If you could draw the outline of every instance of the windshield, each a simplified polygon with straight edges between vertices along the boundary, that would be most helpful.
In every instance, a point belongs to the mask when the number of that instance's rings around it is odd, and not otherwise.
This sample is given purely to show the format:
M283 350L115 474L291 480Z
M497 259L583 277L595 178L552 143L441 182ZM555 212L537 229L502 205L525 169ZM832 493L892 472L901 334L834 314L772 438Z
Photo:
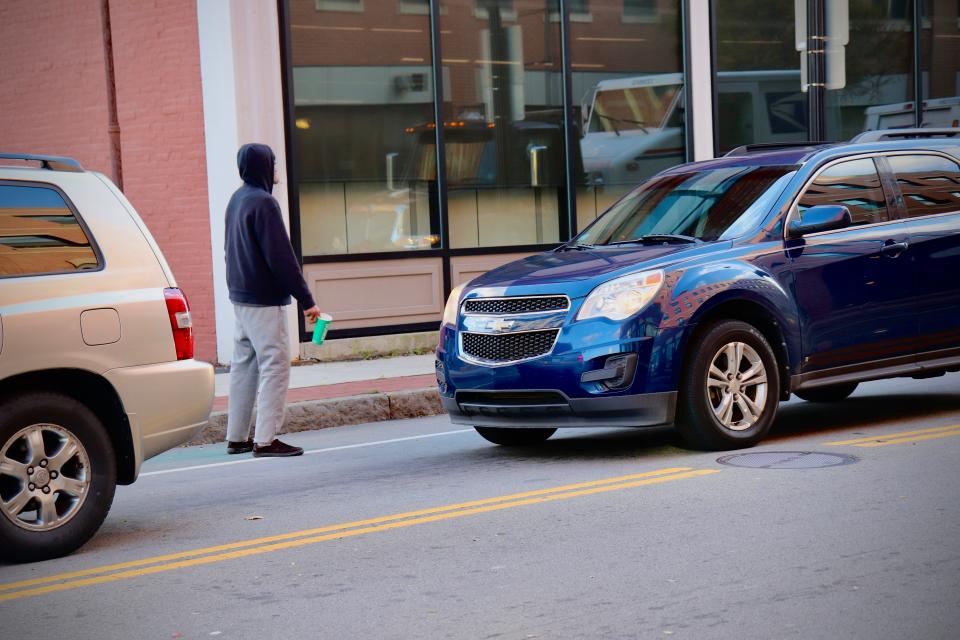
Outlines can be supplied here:
M680 85L661 85L620 89L600 90L595 97L595 104L588 128L588 132L616 132L627 130L650 128L660 128L670 107L680 89Z
M671 174L652 179L617 203L575 239L576 244L601 245L636 240L645 236L670 234L686 236L706 241L719 239L727 230L748 231L749 221L758 222L784 188L795 170L795 166L738 166L695 172Z

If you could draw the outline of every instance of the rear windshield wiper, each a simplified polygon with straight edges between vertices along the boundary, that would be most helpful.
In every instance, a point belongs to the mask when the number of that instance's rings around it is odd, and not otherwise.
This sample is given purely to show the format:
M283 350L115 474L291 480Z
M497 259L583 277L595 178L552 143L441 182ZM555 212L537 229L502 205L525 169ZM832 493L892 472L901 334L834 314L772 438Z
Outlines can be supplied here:
M699 238L678 234L647 234L633 239L607 243L605 246L610 246L630 244L647 244L670 243L689 243L694 244L703 242Z

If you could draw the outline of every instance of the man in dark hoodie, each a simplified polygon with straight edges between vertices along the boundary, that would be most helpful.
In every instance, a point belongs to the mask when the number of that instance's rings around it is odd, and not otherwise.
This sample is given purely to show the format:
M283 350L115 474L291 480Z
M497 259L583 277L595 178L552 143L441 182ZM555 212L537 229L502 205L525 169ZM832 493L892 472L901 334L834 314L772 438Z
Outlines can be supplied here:
M290 370L288 331L284 306L291 304L291 295L300 303L308 320L316 321L320 313L305 281L282 219L279 204L271 194L276 181L275 156L268 145L247 143L240 148L237 159L240 176L244 183L233 195L226 209L226 267L229 296L235 311L234 350L231 364L227 440L227 451L231 454L253 451L254 456L283 457L301 455L304 449L283 443L275 437L283 425ZM256 401L257 411L254 439L249 438L251 417Z

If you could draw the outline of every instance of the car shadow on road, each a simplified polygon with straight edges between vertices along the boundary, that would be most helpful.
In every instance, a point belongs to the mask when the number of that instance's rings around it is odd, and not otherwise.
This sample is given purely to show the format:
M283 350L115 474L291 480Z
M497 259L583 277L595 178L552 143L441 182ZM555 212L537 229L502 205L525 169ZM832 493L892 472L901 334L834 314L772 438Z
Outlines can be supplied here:
M797 401L781 405L771 431L761 444L781 441L806 435L838 432L868 435L871 430L887 430L894 425L900 430L923 428L931 419L953 417L955 423L960 423L960 394L903 393L897 394L855 396L836 403L817 403ZM576 435L567 435L561 430L548 441L531 446L503 447L493 445L475 451L471 454L484 459L535 460L553 461L572 460L610 460L643 457L651 459L704 452L688 448L674 428L656 428L577 430Z
M472 452L479 458L494 459L559 461L566 460L600 460L635 459L640 456L652 459L690 452L682 448L682 442L674 429L669 427L636 429L622 428L599 428L595 430L579 430L573 435L568 435L561 429L548 441L534 445L505 447L492 445Z
M869 435L868 431L896 425L901 431L930 425L925 422L935 418L954 418L954 423L960 423L960 394L903 393L894 394L854 396L843 401L831 403L795 402L781 406L771 432L763 442L779 440L807 434L841 431L846 432L864 430L864 435Z

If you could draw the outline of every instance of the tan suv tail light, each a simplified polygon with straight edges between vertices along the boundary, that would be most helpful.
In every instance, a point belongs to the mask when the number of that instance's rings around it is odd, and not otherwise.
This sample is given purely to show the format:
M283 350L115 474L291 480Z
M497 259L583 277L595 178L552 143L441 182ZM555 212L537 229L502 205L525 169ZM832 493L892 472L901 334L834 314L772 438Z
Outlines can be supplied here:
M187 299L183 292L176 288L168 288L163 290L176 350L177 360L184 360L194 358L194 343L192 327L192 320Z

